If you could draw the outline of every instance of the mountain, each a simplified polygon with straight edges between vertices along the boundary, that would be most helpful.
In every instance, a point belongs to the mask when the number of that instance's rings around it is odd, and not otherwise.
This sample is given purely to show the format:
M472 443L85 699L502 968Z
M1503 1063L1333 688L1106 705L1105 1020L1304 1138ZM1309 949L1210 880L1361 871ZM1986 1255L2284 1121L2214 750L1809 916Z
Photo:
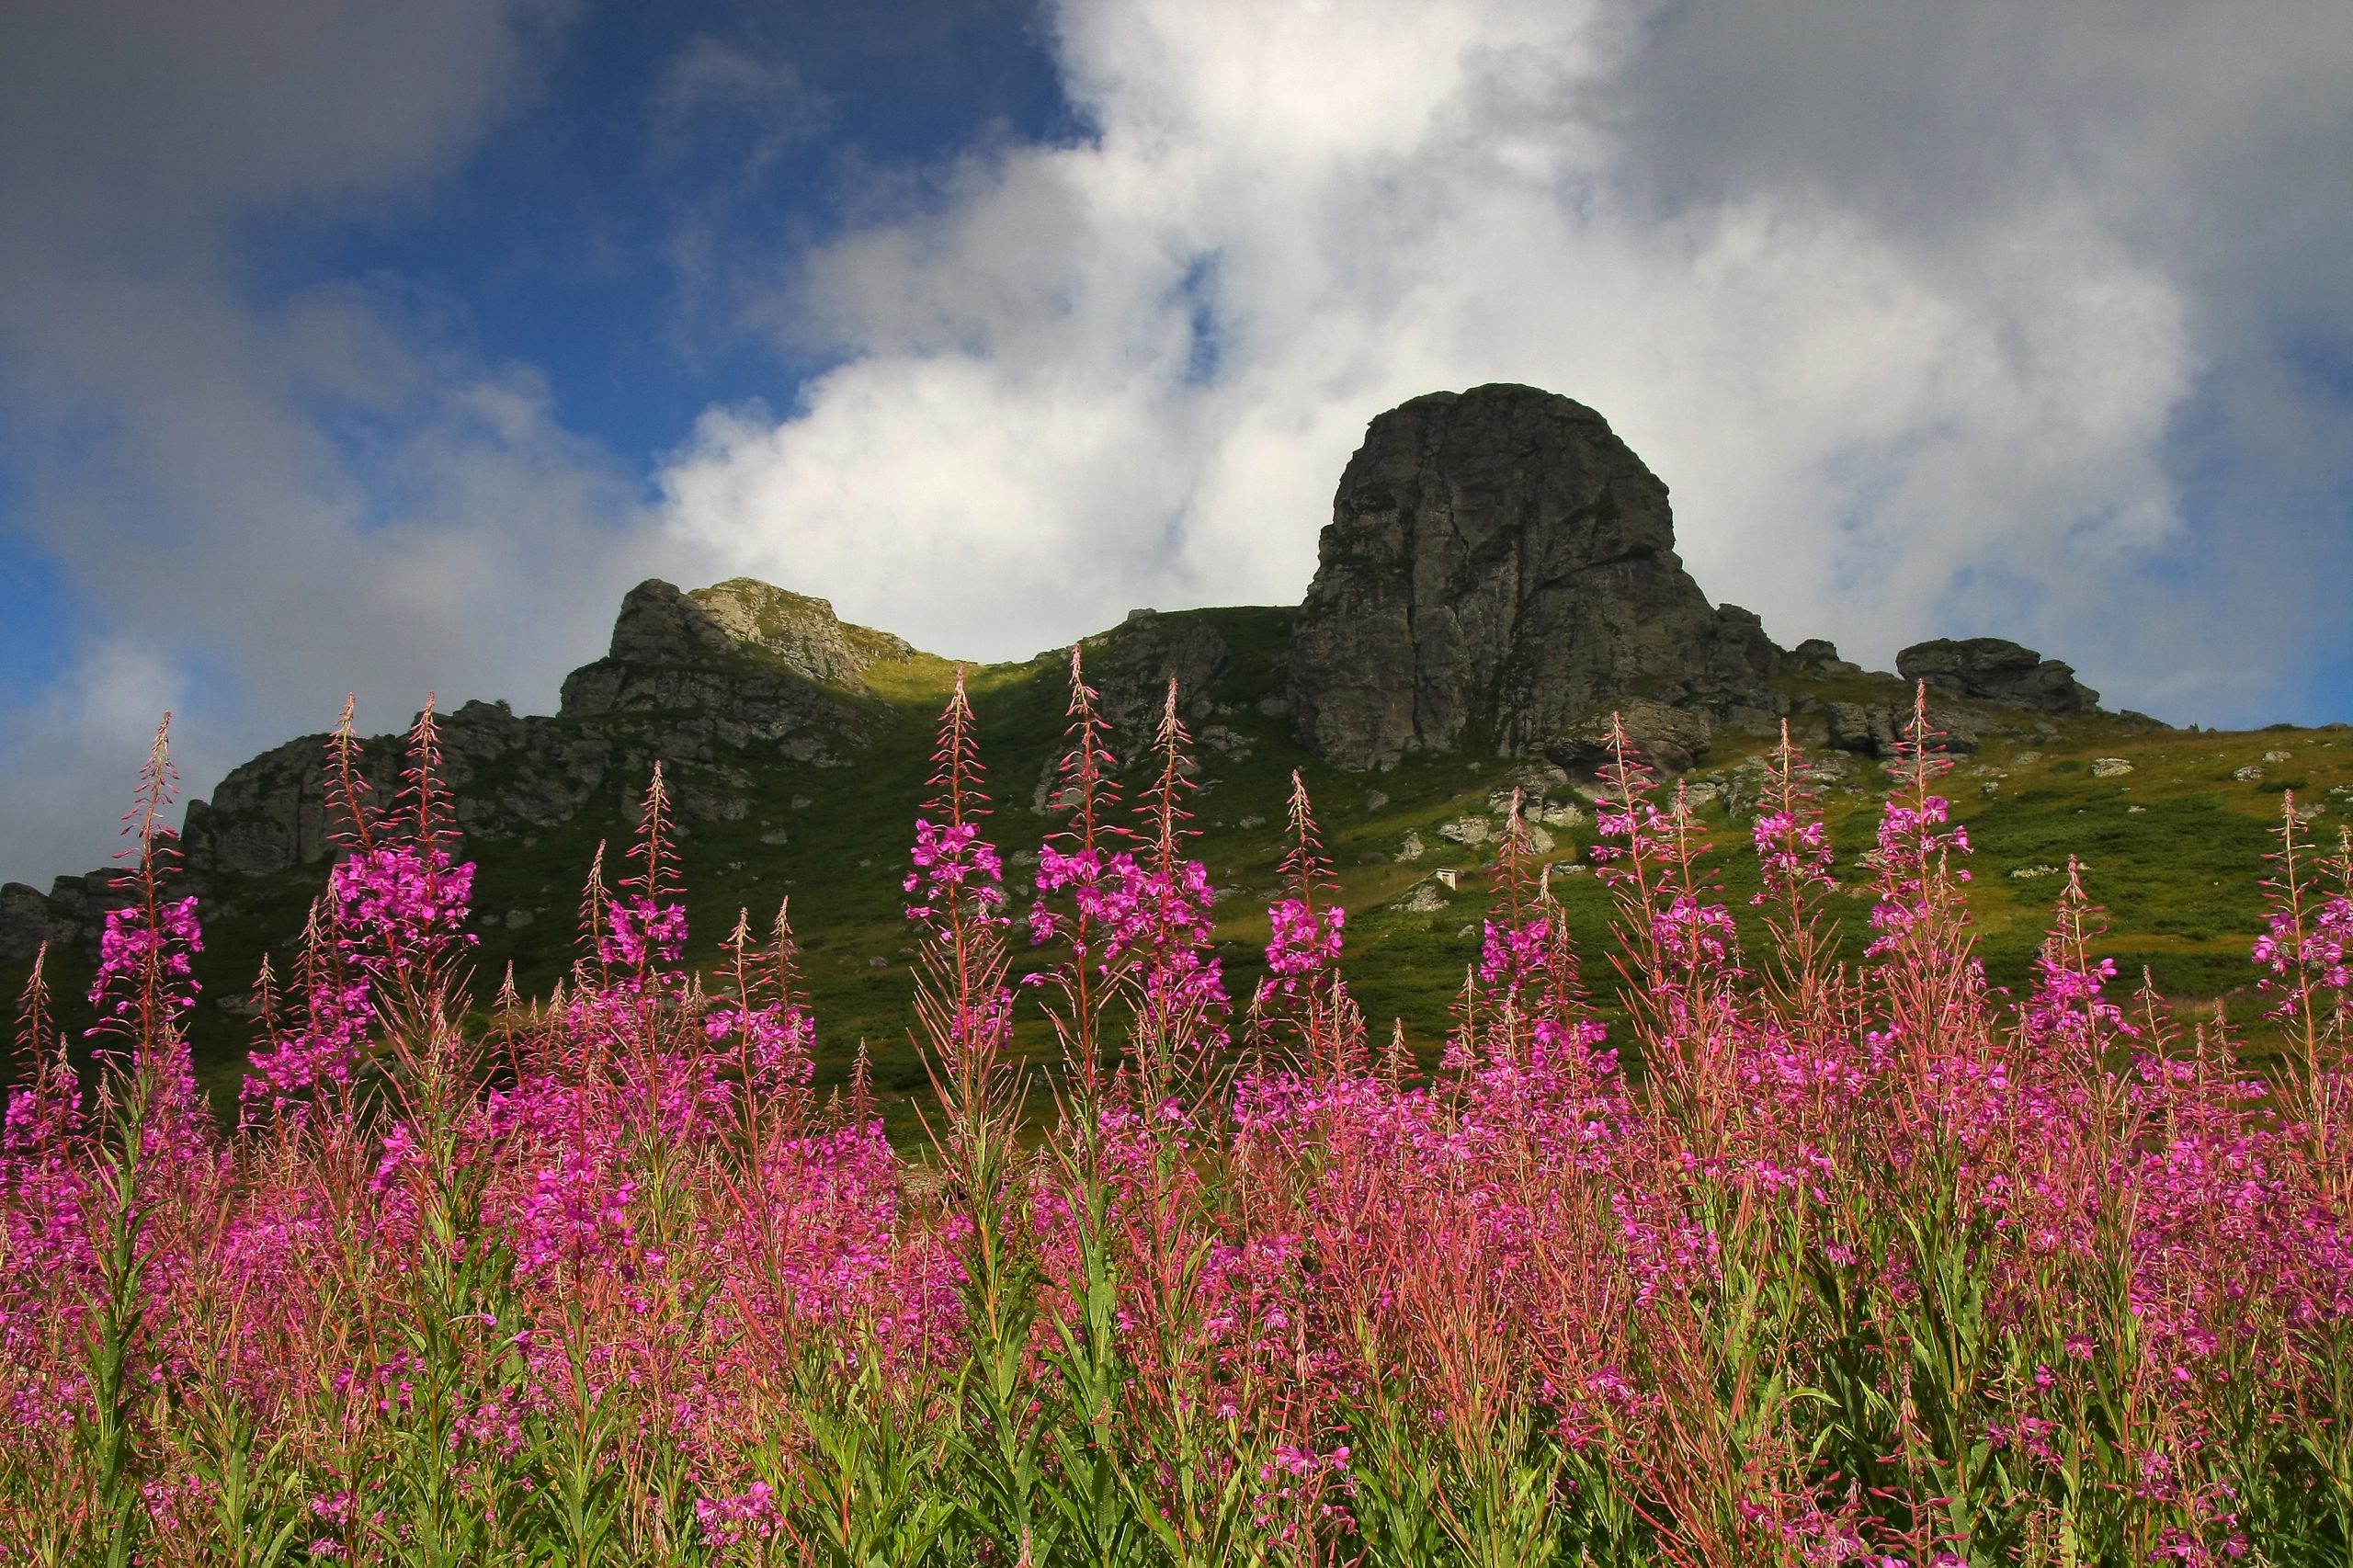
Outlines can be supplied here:
M1930 641L1904 650L1893 675L1863 671L1817 638L1783 651L1749 610L1711 603L1677 557L1666 488L1589 407L1529 387L1491 386L1418 398L1377 417L1343 474L1302 606L1137 613L1084 644L1121 755L1140 753L1173 676L1199 744L1201 850L1222 892L1221 937L1231 966L1247 971L1282 849L1280 801L1291 768L1304 766L1366 946L1386 949L1390 971L1357 981L1369 1007L1435 1029L1458 975L1477 875L1512 788L1525 790L1572 873L1591 831L1583 795L1610 712L1718 818L1753 803L1758 757L1789 719L1839 818L1870 809L1870 758L1890 756L1914 679L1929 683L1935 721L1968 761L1960 809L2006 824L1979 835L2036 858L1983 894L1995 956L2030 952L2037 866L2063 861L2068 830L2113 863L2174 864L2147 886L2200 885L2199 919L2161 930L2171 905L2142 908L2143 948L2180 989L2210 993L2231 984L2222 917L2246 916L2271 793L2232 776L2282 747L2171 731L2139 715L2106 713L2066 665L2001 640ZM481 965L542 990L565 971L576 891L599 841L625 838L654 762L662 761L678 806L696 931L707 949L744 904L763 915L790 895L837 1056L869 1033L888 1078L907 1008L895 873L923 795L931 726L955 667L892 635L843 622L825 601L740 578L690 592L651 580L624 597L606 655L572 672L554 715L517 715L504 702L468 701L443 719L448 778L476 876ZM254 757L187 809L186 878L205 901L207 1000L194 1028L211 1073L234 1073L252 971L265 950L288 958L331 852L321 764L325 736L312 734ZM1040 833L1063 724L1067 653L969 672L1013 868ZM74 967L112 902L107 872L0 888L0 981L46 940ZM380 792L395 788L400 740L384 734L363 744L363 767ZM2092 762L2163 770L2172 785L2131 784ZM2245 898L2211 893L2232 856ZM2300 756L2334 752L2329 736L2309 739Z

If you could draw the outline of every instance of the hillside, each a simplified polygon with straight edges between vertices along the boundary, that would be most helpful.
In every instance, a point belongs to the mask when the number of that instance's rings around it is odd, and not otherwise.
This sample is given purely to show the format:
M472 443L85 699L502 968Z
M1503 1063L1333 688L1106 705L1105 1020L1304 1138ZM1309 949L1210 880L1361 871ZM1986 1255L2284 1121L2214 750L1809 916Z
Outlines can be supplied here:
M1960 757L1948 789L1978 848L1972 895L1996 983L2022 980L2068 854L2079 855L2114 924L2106 949L2129 975L2146 966L2165 994L2206 999L2245 984L2268 839L2285 790L2317 814L2353 796L2353 730L2178 733L2138 715L2105 713L2065 666L2005 642L1925 643L1904 652L1902 675L1862 671L1817 641L1784 653L1748 611L1709 604L1675 558L1664 490L1589 409L1525 389L1484 389L1412 403L1377 421L1345 480L1305 605L1137 614L1086 642L1085 662L1128 751L1137 751L1172 675L1199 745L1199 850L1220 891L1218 939L1237 990L1254 978L1282 848L1283 800L1292 768L1302 769L1351 906L1351 981L1371 1018L1403 1017L1418 1049L1434 1056L1483 909L1483 871L1511 789L1526 790L1589 955L1604 943L1606 898L1585 869L1593 830L1574 769L1597 715L1620 708L1660 760L1675 765L1716 839L1734 908L1753 885L1745 827L1763 757L1784 717L1813 757L1845 869L1870 846L1891 711L1924 676ZM764 921L789 896L818 1012L824 1074L838 1079L866 1040L886 1094L919 1089L897 887L952 665L892 636L840 622L824 601L742 579L689 593L650 582L626 597L608 655L572 674L556 715L516 716L503 703L468 702L446 715L445 746L477 885L478 989L486 994L509 963L525 993L545 993L568 969L579 889L600 840L625 841L652 764L661 759L678 799L695 954L710 957L742 906ZM234 1085L249 1028L247 994L264 951L290 960L329 855L320 766L324 736L307 735L243 765L188 812L188 885L205 896L204 997L192 1026L202 1076L217 1094ZM968 672L1013 881L1033 858L1066 698L1066 652ZM34 947L51 940L61 993L87 970L107 879L97 872L41 892L16 883L0 892L0 983L20 983ZM399 743L388 734L366 744L379 789L392 787ZM1856 898L1844 930L1858 948L1867 903Z

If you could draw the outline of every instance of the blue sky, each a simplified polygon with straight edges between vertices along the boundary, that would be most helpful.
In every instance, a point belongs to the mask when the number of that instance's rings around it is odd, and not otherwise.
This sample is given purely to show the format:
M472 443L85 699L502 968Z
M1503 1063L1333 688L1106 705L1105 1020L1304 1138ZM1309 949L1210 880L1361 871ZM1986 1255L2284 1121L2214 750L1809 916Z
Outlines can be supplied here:
M280 0L0 4L0 876L35 880L97 863L154 714L168 707L196 793L245 755L328 722L348 689L373 727L397 727L426 689L549 709L563 672L599 653L618 594L639 577L767 576L948 653L1012 657L1113 621L1134 605L1296 600L1341 466L1373 414L1419 392L1506 378L1553 387L1597 406L1674 488L1685 558L1711 594L1755 608L1783 642L1824 634L1874 665L1927 635L2009 634L2071 661L2115 703L2207 724L2353 718L2353 631L2340 607L2353 552L2353 15L2338 4L1994 0L804 0L792 6L433 0L383 11Z

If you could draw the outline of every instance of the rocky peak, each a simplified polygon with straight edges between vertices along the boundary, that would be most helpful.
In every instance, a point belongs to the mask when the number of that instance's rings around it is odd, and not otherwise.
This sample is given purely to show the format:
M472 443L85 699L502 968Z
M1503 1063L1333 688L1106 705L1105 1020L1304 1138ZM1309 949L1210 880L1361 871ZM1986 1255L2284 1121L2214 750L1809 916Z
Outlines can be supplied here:
M1319 568L1295 621L1290 696L1301 736L1322 756L1347 767L1386 767L1412 750L1518 752L1547 744L1606 700L1639 695L1729 718L1767 716L1780 703L1768 680L1779 655L1753 613L1711 606L1677 557L1666 487L1593 410L1565 397L1524 386L1498 384L1418 397L1375 418L1343 475L1319 548Z
M801 595L751 578L734 578L688 594L658 578L642 582L625 595L613 631L608 660L626 665L694 667L746 656L772 662L813 682L863 691L865 672L878 662L911 660L915 651L900 638L841 621L825 599Z

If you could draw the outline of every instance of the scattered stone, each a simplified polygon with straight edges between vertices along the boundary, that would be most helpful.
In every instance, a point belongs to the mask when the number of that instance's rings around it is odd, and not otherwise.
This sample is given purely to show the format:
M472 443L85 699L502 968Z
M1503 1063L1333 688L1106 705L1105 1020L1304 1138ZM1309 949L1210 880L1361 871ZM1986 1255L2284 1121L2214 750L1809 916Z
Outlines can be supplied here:
M1418 832L1409 832L1405 836L1395 858L1398 862L1410 862L1419 859L1425 852L1426 846Z
M2292 755L2290 751L2275 749L2264 753L2261 760L2266 764L2285 762L2292 760Z
M2266 775L2265 767L2254 765L2249 765L2234 769L2230 776L2235 780L2251 783L2262 781Z
M1480 928L1475 925L1465 925L1457 933L1458 938L1462 939L1474 938L1480 935Z
M1980 787L1983 794L1989 797L1997 796L2001 789L2001 782L1997 779L1988 779Z
M1391 798L1387 793L1376 789L1367 790L1365 798L1365 809L1369 813L1380 812L1390 803Z
M774 846L782 846L789 842L789 835L786 830L779 828L767 830L758 835L758 842L763 845Z
M2126 776L2135 771L2132 763L2125 758L2109 756L2094 758L2090 766L2091 777L2101 778Z
M529 908L517 907L507 910L503 918L503 923L508 930L518 930L531 925L536 914Z
M2037 751L2029 750L2014 753L2008 761L2012 767L2030 767L2042 761L2042 754Z
M1244 830L1255 829L1264 824L1266 818L1256 815L1249 815L1239 818L1236 826Z
M1588 820L1586 812L1572 801L1546 802L1534 814L1534 819L1550 827L1567 829L1581 825Z
M1437 831L1441 837L1468 847L1474 847L1486 844L1495 834L1490 820L1482 816L1465 815L1440 825Z
M2009 876L2015 880L2029 880L2059 874L2061 869L2046 864L2011 869Z
M790 798L790 809L796 811L803 810L814 803L812 798L805 795L796 794Z
M2131 804L2127 807L2128 814L2145 812L2146 807L2140 804Z

